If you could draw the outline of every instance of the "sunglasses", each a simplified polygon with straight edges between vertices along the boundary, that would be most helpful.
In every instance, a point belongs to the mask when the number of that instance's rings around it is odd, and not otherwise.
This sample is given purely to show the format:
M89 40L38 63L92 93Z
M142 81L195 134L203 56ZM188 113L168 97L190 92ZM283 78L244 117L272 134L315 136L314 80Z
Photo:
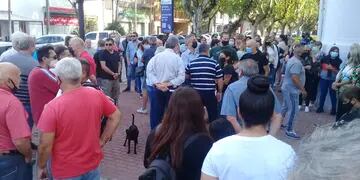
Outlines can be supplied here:
M105 44L105 46L112 46L114 44L109 43L111 44Z

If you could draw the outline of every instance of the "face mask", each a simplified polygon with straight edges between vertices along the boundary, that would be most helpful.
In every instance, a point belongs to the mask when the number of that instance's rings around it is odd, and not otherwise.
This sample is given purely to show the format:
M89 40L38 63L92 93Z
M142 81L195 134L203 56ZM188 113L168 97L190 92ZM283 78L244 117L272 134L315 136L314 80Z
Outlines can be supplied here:
M225 57L221 57L220 59L219 57L220 62L225 62L226 61Z
M222 45L225 46L229 45L229 41L222 41Z
M272 43L270 42L265 42L265 46L271 46Z
M304 59L309 56L309 52L305 52L301 54L303 55L299 56L303 59Z
M150 48L150 45L144 45L144 49L146 49Z
M235 42L234 44L234 41L229 41L229 45L232 46L234 46Z
M194 41L192 43L192 48L195 48L193 49L197 48L197 43L198 42Z
M313 48L312 46L312 53L315 54L316 54L320 51L319 47L314 46Z
M253 53L253 52L252 48L248 47L247 46L245 50L247 54L248 53Z
M68 49L71 55L75 57L75 52L72 47L68 47Z
M335 59L336 58L338 57L338 52L332 51L330 53L331 58Z
M7 80L12 84L13 87L10 87L8 86L11 90L13 94L14 93L18 90L18 88L15 84L11 79Z

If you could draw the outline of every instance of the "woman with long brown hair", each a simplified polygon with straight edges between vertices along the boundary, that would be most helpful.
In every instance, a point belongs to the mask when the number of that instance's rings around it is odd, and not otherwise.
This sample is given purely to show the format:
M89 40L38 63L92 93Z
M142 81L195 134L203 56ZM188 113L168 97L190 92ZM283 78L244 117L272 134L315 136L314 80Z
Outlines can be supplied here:
M212 140L209 135L204 117L204 111L202 101L200 96L194 89L187 87L182 87L178 89L171 95L168 107L161 124L151 132L147 140L144 161L145 167L148 167L153 160L160 157L165 159L168 155L171 158L169 163L175 171L177 179L182 179L191 180L200 179L202 162L212 145Z

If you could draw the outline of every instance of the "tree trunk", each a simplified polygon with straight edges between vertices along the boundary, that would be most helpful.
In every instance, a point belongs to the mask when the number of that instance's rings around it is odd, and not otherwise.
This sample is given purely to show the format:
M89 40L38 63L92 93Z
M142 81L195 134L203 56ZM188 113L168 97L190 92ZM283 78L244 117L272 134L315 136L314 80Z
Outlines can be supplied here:
M79 37L83 39L84 41L85 37L85 33L84 20L84 8L83 6L84 0L79 0L77 1L78 3L78 13L79 29Z
M284 24L286 23L282 24L281 29L281 34L285 34L285 32L286 24Z
M196 9L196 12L194 14L193 27L193 31L196 35L200 35L201 33L201 26L202 14L201 9Z
M118 20L118 12L119 0L116 0L116 2L115 9L116 7L115 12L115 22L119 21Z
M239 19L237 20L232 24L231 25L229 28L229 29L228 33L231 34L235 32L236 32L237 29L241 26L242 22L242 21L243 20Z
M257 36L258 24L259 23L254 23L251 28L252 33L251 31L251 37L254 38L255 36L256 34Z

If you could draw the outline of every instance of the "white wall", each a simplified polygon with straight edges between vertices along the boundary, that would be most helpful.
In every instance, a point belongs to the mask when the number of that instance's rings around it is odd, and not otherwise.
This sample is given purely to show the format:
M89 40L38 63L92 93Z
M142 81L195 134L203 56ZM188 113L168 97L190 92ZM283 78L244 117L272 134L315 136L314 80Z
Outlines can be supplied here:
M318 34L320 39L324 45L324 50L327 52L335 43L340 49L340 55L343 60L345 60L348 53L349 48L353 42L360 43L360 22L359 24L360 12L359 8L360 6L360 0L321 0L321 6L319 16L319 29Z

